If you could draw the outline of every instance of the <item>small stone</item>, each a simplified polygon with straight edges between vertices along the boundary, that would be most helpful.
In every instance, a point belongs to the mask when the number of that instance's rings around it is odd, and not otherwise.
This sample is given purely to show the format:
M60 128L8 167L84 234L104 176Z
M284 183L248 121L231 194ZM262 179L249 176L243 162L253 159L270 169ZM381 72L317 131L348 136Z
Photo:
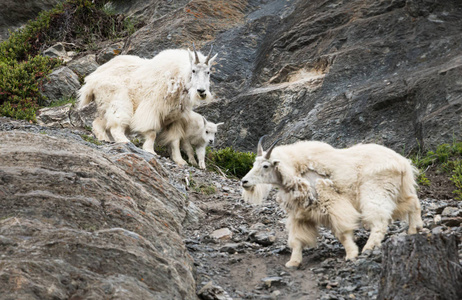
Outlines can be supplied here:
M212 281L210 281L199 290L198 295L201 299L208 300L232 300L232 299L229 295L223 288L219 286L213 285Z
M233 234L233 232L228 228L222 228L212 232L211 237L217 239L224 240L228 240L232 238Z
M441 222L441 215L437 214L434 218L433 220L434 224L439 225Z
M272 233L267 232L263 231L254 231L249 234L249 238L251 242L254 242L259 244L263 246L268 246L273 244L276 240L276 236Z
M350 294L347 296L351 299L356 299L356 296L354 294Z
M444 231L444 227L442 226L438 226L434 228L433 228L431 232L433 233L431 234L435 234L434 235L442 233Z
M227 243L222 247L220 248L220 252L226 252L230 254L233 254L238 252L239 243Z
M285 282L283 282L283 278L278 276L273 276L275 277L268 277L261 279L267 288L269 288L272 286L281 286L285 285Z
M462 217L443 217L441 221L441 223L449 227L459 227L462 222Z
M71 59L68 55L63 44L62 43L58 43L50 47L43 51L43 56L46 56L54 58L59 58L66 62L70 61Z
M227 186L223 186L222 189L224 192L229 192L230 190L231 189Z
M105 48L97 54L96 59L97 63L101 65L105 63L121 53L124 45L124 42L119 42L114 44L113 44Z
M272 292L271 296L276 297L274 298L278 299L278 297L282 294L281 291L277 290L273 292Z
M444 217L457 217L460 213L461 215L462 211L456 207L451 207L447 206L449 207L444 208L443 212L440 214Z

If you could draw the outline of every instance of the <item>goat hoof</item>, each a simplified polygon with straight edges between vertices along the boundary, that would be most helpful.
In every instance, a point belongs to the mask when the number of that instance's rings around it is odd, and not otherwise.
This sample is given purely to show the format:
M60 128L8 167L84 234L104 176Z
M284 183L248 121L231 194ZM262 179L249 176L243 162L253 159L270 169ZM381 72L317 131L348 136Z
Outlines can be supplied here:
M182 167L188 164L187 163L185 160L181 160L183 161L175 161L178 166Z
M286 263L285 266L290 269L295 269L299 268L300 264L300 262L296 261L290 261Z
M372 253L372 249L363 249L362 253L360 253L364 256L370 256Z

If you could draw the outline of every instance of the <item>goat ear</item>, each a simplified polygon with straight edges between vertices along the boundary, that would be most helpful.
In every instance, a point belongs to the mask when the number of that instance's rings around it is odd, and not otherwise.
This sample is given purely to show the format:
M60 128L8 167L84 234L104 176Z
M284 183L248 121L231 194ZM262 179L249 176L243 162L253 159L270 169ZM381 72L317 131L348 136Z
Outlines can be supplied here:
M273 160L272 163L273 167L278 167L280 163L280 160Z
M204 124L205 127L207 125L207 121L205 117L203 116L202 116Z
M219 126L224 124L224 122L219 122L221 123L217 123L216 126Z
M192 51L188 48L189 57L191 65L193 65L194 61L194 59Z
M209 68L211 66L213 62L216 58L218 54L217 52L213 57L209 59L208 64Z

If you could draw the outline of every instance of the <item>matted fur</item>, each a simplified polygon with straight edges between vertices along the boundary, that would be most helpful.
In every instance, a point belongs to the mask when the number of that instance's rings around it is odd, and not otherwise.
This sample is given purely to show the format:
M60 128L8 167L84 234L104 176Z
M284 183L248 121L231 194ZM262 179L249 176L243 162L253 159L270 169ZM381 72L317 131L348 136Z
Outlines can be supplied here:
M81 108L91 101L96 101L98 115L93 124L93 130L97 138L101 140L111 140L111 136L117 142L128 142L125 131L131 131L143 134L146 140L143 146L144 150L154 153L153 147L156 133L166 126L180 119L183 115L190 112L194 104L202 100L207 101L211 99L208 76L210 66L216 56L209 60L198 51L197 55L200 62L196 63L192 53L188 50L170 49L161 52L152 59L144 59L136 56L126 55L118 56L101 66L94 72L85 78L85 85L79 90L79 107ZM192 82L192 73L194 67L205 74L201 81L200 86L195 86ZM198 95L199 88L204 91L205 99ZM179 136L176 141L179 145Z
M271 184L280 188L276 198L288 214L289 245L293 250L291 259L285 266L296 267L301 263L303 247L316 245L317 225L329 227L344 246L346 251L346 258L350 259L358 256L358 248L353 239L353 233L362 223L371 228L370 238L362 251L369 250L381 245L381 241L386 233L388 224L394 219L403 219L409 222L408 234L416 233L422 226L420 202L417 198L415 176L417 171L408 160L390 149L376 144L361 144L345 149L336 149L325 143L312 141L304 141L289 145L280 146L273 149L269 158L265 158L266 152L257 157L252 169L242 180L244 188L244 199L251 199L255 202L261 202L261 199L256 199L255 191L259 191L262 184Z

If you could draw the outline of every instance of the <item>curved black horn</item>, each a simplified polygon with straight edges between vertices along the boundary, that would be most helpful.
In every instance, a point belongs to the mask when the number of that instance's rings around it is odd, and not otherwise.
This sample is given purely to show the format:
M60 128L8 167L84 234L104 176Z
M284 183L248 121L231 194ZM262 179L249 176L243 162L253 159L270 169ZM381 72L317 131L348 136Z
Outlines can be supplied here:
M265 135L261 137L258 143L257 150L257 156L262 156L263 152L263 148L262 145L264 138L268 135Z
M206 58L205 63L206 64L208 64L209 60L210 60L213 48L213 44L212 44L209 52Z
M195 46L194 41L192 44L194 53L195 55L195 64L198 64L199 63L199 59Z
M268 149L266 155L265 154L265 159L269 159L272 151L275 146L281 139L277 139Z

